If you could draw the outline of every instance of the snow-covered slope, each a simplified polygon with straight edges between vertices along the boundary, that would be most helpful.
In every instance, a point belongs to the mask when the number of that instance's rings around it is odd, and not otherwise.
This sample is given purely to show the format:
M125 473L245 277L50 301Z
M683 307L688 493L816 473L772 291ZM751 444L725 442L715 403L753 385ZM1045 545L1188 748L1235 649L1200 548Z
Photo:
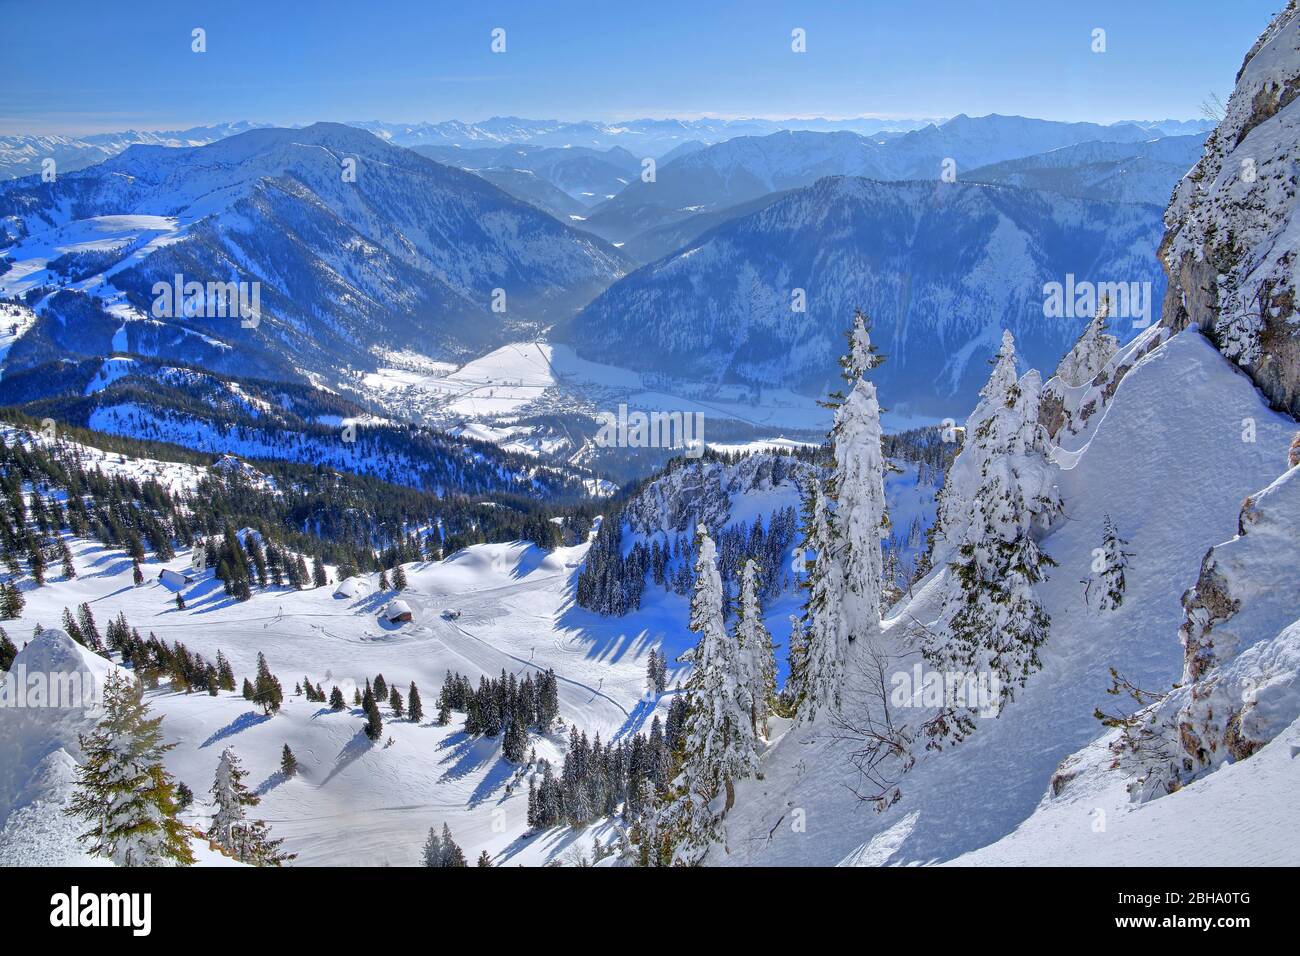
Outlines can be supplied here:
M1078 786L1060 798L1045 798L1040 808L1010 835L987 847L958 857L953 863L962 866L1163 866L1168 867L1295 866L1300 857L1300 828L1294 827L1296 762L1300 757L1300 720L1243 763L1229 765L1220 772L1155 803L1131 804L1122 777L1116 774L1095 776L1092 787ZM1086 756L1098 762L1110 761L1112 755L1103 743L1091 746Z
M356 598L336 598L334 584L308 591L268 588L244 603L229 600L207 575L185 588L187 610L177 611L174 592L156 581L159 564L148 562L145 585L132 587L129 560L92 542L72 541L79 576L28 591L24 614L3 626L20 646L37 622L55 625L64 607L90 601L101 624L122 612L131 624L168 642L179 640L211 661L221 649L240 678L254 673L257 653L263 652L288 691L284 711L268 719L238 694L150 692L149 704L164 717L163 735L179 745L167 756L167 768L197 794L189 821L206 826L208 788L221 750L231 746L245 764L263 800L258 812L303 864L415 864L428 827L446 821L472 858L485 848L501 863L541 863L595 837L595 832L548 831L524 840L527 784L512 783L517 768L501 760L501 739L466 738L459 713L446 728L435 726L437 692L447 671L458 671L474 682L507 671L520 677L552 666L558 677L562 724L550 736L531 735L539 757L562 758L569 725L614 741L647 727L654 712L663 717L683 668L671 665L669 695L645 695L645 664L652 647L674 659L690 646L683 598L659 591L632 620L606 620L572 606L572 581L587 545L547 553L525 543L474 546L441 562L406 565L409 589L401 595L414 612L414 622L390 626L377 616L394 594L380 590L374 574ZM301 675L346 694L380 673L403 692L416 680L425 700L426 717L420 725L396 720L384 706L384 740L372 747L362 733L358 709L336 713L291 693ZM22 761L3 761L11 777L3 792L21 792L40 757L66 743L81 726L37 734L24 723ZM281 747L288 742L303 768L297 779L283 780L278 773ZM0 860L28 845L11 834L0 836ZM188 569L188 550L165 566ZM0 708L0 735L4 734L13 713ZM441 616L449 608L461 612L454 620Z
M14 809L41 798L48 780L44 777L60 760L50 756L61 752L75 760L82 756L77 736L92 727L101 707L103 683L114 665L73 642L65 632L52 629L23 647L3 681L6 706L0 709L0 780L0 825Z
M1035 811L1059 763L1102 731L1092 711L1111 707L1109 667L1115 667L1140 687L1167 688L1183 674L1183 653L1177 634L1185 616L1177 594L1196 579L1199 556L1235 534L1237 506L1246 495L1272 482L1284 465L1295 422L1270 410L1257 392L1195 329L1186 330L1141 358L1121 380L1104 412L1094 419L1083 447L1058 455L1058 484L1064 503L1064 518L1042 542L1043 550L1060 564L1036 590L1052 622L1050 638L1040 651L1044 666L997 718L981 719L970 740L941 752L924 754L901 780L902 800L880 815L848 789L862 783L852 766L853 734L822 721L787 732L763 759L764 780L747 780L738 789L737 804L726 820L727 844L711 852L709 862L786 864L899 863L949 860L1005 837ZM1112 517L1133 553L1122 608L1105 614L1086 602L1082 577L1086 579L1106 514ZM934 619L946 569L939 569L886 620L883 644L903 672L916 662L909 631ZM1244 419L1255 421L1254 441L1241 440ZM797 817L806 821L806 830L790 826Z

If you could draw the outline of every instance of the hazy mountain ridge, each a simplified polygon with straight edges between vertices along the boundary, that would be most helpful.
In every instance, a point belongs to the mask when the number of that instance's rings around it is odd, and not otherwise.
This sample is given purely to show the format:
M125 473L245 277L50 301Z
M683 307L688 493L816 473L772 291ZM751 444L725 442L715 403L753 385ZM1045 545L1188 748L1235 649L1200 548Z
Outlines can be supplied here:
M936 181L947 173L961 181L971 169L1089 142L1143 143L1160 135L1136 124L1067 123L993 114L981 117L957 116L939 126L931 125L890 138L864 136L851 132L824 133L785 131L760 137L739 137L690 153L660 167L653 182L635 181L615 198L595 208L583 227L613 241L625 241L645 230L757 198L764 193L808 185L826 175L851 175L883 180L919 179ZM1163 204L1167 194L1150 199Z
M193 150L136 146L96 167L61 177L55 184L23 179L0 189L0 212L12 266L1 280L6 292L22 294L68 286L100 314L98 332L69 326L64 307L71 299L47 296L39 307L49 339L76 354L106 355L115 350L166 356L173 347L152 333L160 328L193 347L173 356L186 361L202 359L220 372L250 371L275 378L305 372L331 376L373 365L372 348L414 346L429 354L462 355L487 348L513 324L536 321L549 309L584 300L624 269L617 251L502 192L478 176L435 163L347 126L320 124L301 130L261 129ZM260 282L261 321L252 329L228 318L152 317L153 284L180 274L190 280ZM48 271L54 255L69 248L102 249L109 244L122 256L74 282ZM491 311L497 288L504 292L506 312ZM346 161L355 162L355 182L343 175ZM43 336L29 333L23 340L34 348ZM10 363L24 361L16 349Z
M1141 143L1089 142L1053 150L1045 153L975 168L962 177L967 181L992 183L1051 191L1074 197L1109 201L1150 203L1158 197L1166 199L1204 152L1204 136L1195 135L1171 136Z
M892 182L838 176L794 192L758 212L720 225L679 251L626 276L555 333L588 359L694 381L742 381L760 388L788 387L823 395L841 348L845 316L864 308L873 320L873 339L890 359L875 375L886 406L941 415L966 407L984 378L981 359L1005 327L1014 331L1029 362L1052 366L1069 347L1087 319L1044 319L1044 284L1074 274L1081 280L1151 282L1152 310L1163 292L1162 275L1153 255L1160 231L1160 207L1090 202L1037 191L964 183ZM806 314L792 308L796 288L806 292Z

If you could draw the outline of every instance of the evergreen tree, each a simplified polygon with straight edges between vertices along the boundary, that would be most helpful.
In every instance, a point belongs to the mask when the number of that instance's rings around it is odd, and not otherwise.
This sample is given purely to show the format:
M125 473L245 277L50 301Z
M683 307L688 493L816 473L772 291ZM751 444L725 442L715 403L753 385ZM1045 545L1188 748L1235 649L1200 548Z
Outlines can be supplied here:
M218 675L218 686L223 690L230 692L235 691L235 679L231 665L222 652L218 650L216 659L216 663Z
M832 469L824 485L814 477L805 502L804 554L813 553L809 577L803 584L808 594L801 628L798 675L792 672L799 695L792 703L800 719L812 720L820 709L839 710L842 705L843 684L851 644L860 637L872 635L879 627L883 569L881 541L886 529L880 414L875 389L865 376L882 361L871 342L865 314L858 312L848 336L850 349L839 361L850 392L834 394L825 404L836 411L830 436Z
M417 723L422 720L424 714L422 706L422 702L416 684L412 681L409 688L407 704L408 706L408 714L412 722Z
M658 655L656 649L651 648L647 658L646 669L646 679L649 692L655 692L655 677L658 665Z
M214 814L207 835L212 842L223 848L236 860L256 866L279 866L292 860L294 855L281 852L282 840L272 839L264 821L247 819L246 809L258 805L261 800L242 783L247 774L232 750L226 749L220 757L211 792L213 798Z
M12 620L21 616L25 603L22 593L14 583L10 582L0 583L0 620Z
M297 775L298 763L287 742L283 747L282 751L281 766L281 772L285 777L290 779Z
M476 866L480 868L491 868L493 865L490 857L486 850L483 850L477 860Z
M467 867L467 862L463 852L454 840L448 826L444 822L440 835L436 829L431 827L423 852L425 867Z
M236 842L236 833L245 820L245 808L257 805L260 801L243 782L247 772L231 749L227 748L221 753L210 793L213 798L214 813L207 834L212 841L229 850L233 850Z
M1094 551L1094 571L1100 575L1102 590L1099 606L1102 611L1115 610L1122 606L1126 588L1125 571L1133 554L1124 550L1128 542L1120 537L1111 517L1108 513L1104 518L1102 547Z
M440 867L442 858L441 838L436 827L431 827L428 833L427 839L423 849L423 866L428 867Z
M372 743L381 739L383 726L381 716L372 690L367 688L362 699L362 708L366 718L364 729L365 734Z
M506 725L503 743L503 755L506 760L518 764L523 763L526 757L529 739L522 717L518 712L513 712Z
M401 563L394 566L392 582L395 589L399 591L404 591L407 587L408 581Z
M388 686L382 674L378 674L373 683L373 694L378 701L388 697Z
M89 604L83 602L78 608L78 626L86 646L97 653L103 653L104 644Z
M16 647L3 628L0 626L0 671L9 671L17 655L18 651Z
M763 620L763 614L758 595L758 564L752 558L744 564L736 624L736 637L740 659L740 674L750 713L753 733L766 738L767 723L775 693L776 668L773 643Z
M391 687L389 697L389 704L393 712L394 718L399 719L402 717L405 709L402 696L396 687Z
M553 669L548 669L544 674L540 675L537 708L537 727L542 734L549 733L552 725L559 713L558 690L558 681Z
M807 593L802 621L802 658L798 672L792 674L801 693L794 706L800 719L812 719L820 708L840 708L843 673L846 651L841 617L844 605L844 575L840 561L839 536L833 517L828 511L825 492L820 480L814 478L810 483L805 513L806 519L803 552L813 554L807 580L800 583Z
M345 709L346 705L343 695L339 687L336 684L332 689L329 700L330 709L337 712Z
M998 684L997 707L1002 707L1041 665L1038 649L1047 640L1050 622L1033 589L1054 562L1038 550L1035 535L1062 509L1048 457L1047 436L1038 419L1040 377L1032 370L1016 381L1014 339L1006 331L992 374L968 423L966 443L950 470L940 500L939 517L943 538L935 547L936 560L949 565L948 586L937 623L920 635L923 657L937 672L992 675ZM923 727L930 748L960 742L974 730L976 711L966 702L949 700Z
M103 686L104 715L92 732L79 737L85 760L77 769L76 789L66 812L85 821L91 828L79 837L92 855L106 858L121 866L190 865L194 860L185 829L177 818L176 787L163 765L163 757L175 745L162 742L161 717L150 717L142 684L114 671L110 673Z
M672 834L674 861L681 863L697 863L712 840L719 835L718 825L734 801L734 780L751 775L757 768L757 748L749 710L738 695L744 693L739 650L724 624L722 587L716 561L716 547L702 524L697 531L695 576L696 585L691 604L690 629L701 637L692 653L693 669L685 688L687 704L679 773L672 784L672 796L664 815L664 828ZM720 807L714 802L725 794L725 803Z
M283 692L279 681L270 671L264 655L259 652L257 666L257 674L253 689L252 701L262 707L265 714L278 713L283 700Z
M253 685L246 677L243 681L242 690L242 695L245 700L253 701L255 696L255 691Z
M1108 299L1103 297L1099 303L1097 312L1069 352L1063 357L1054 374L1067 386L1077 388L1089 383L1098 375L1115 356L1119 348L1118 339L1108 334L1108 318L1109 304Z

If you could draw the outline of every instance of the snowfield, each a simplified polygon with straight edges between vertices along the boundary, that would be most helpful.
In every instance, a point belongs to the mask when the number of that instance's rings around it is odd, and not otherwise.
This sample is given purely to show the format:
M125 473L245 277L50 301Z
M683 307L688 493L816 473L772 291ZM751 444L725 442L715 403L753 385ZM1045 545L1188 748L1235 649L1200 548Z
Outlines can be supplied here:
M446 821L471 860L486 848L498 864L538 865L611 835L608 824L580 832L559 829L526 838L527 782L506 791L518 769L501 758L501 739L466 738L459 712L445 729L434 725L437 695L446 671L458 671L471 679L556 669L562 723L546 738L531 734L538 756L562 762L570 724L607 742L647 729L655 712L663 716L685 668L671 664L667 696L646 697L645 662L652 647L674 658L691 646L684 599L650 587L642 612L624 619L603 619L572 604L573 581L587 544L546 553L526 543L474 546L441 562L406 565L409 587L401 596L414 610L414 622L394 627L378 617L395 592L379 592L374 574L359 598L335 598L336 584L302 592L271 588L241 604L226 597L210 573L185 589L187 610L177 611L174 592L156 580L163 564L145 564L146 584L133 587L129 558L91 542L74 542L78 578L29 591L23 618L3 624L20 648L37 622L55 628L64 609L88 601L101 627L120 612L144 634L182 643L211 660L219 649L231 660L238 682L255 672L257 654L262 651L287 691L282 713L270 718L240 696L150 692L150 704L165 717L165 737L180 744L166 758L169 770L193 789L197 801L185 820L206 828L206 798L221 750L232 747L250 772L249 785L264 797L257 810L301 865L415 865L428 828ZM385 715L384 742L373 745L364 737L359 707L339 713L291 694L304 675L328 690L337 683L350 705L353 689L380 673L405 696L411 680L419 686L427 715L419 726ZM22 837L37 814L16 812L0 836L0 862L63 862L77 856L41 857L39 846ZM66 797L66 772L41 791L40 825L69 837L51 806ZM280 750L287 742L300 760L300 776L288 782L279 778ZM187 571L188 551L164 566ZM15 711L0 709L0 740ZM440 617L445 608L462 612L454 621Z

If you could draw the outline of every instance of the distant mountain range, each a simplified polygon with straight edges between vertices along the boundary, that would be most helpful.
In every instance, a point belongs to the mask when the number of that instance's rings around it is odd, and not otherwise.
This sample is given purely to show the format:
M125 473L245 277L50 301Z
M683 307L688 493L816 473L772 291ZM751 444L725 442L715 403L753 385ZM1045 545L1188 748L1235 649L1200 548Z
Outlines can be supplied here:
M0 295L32 308L0 331L4 402L56 402L59 412L118 431L144 421L156 436L200 442L203 400L179 402L171 377L144 374L149 367L203 369L260 396L244 414L278 401L262 382L309 388L303 422L373 414L401 421L413 409L453 404L457 387L489 400L494 386L448 378L449 370L515 342L550 338L611 369L594 378L636 377L640 388L705 401L716 384L743 403L745 390L794 393L796 403L824 394L854 308L867 309L889 362L879 373L883 399L899 419L938 417L968 406L1002 327L1013 329L1028 361L1051 368L1087 318L1044 319L1043 284L1073 275L1082 280L1151 283L1151 321L1156 321L1164 280L1154 262L1162 203L1201 150L1199 134L1161 137L1162 124L1060 123L994 115L898 133L786 130L709 145L699 124L656 163L653 181L642 181L643 155L630 147L494 142L491 136L561 136L558 126L521 121L460 130L467 143L397 144L433 128L317 124L306 128L185 131L158 143L135 143L93 166L0 184ZM153 315L156 282L257 282L260 320L249 328L230 315ZM382 368L401 379L401 394L433 388L407 403L364 387L365 374ZM526 416L582 414L567 406L521 409ZM957 183L941 182L944 159L955 162ZM796 288L806 296L806 313L790 307ZM178 143L211 135L218 139L200 147Z
M693 151L659 167L653 182L637 180L612 199L594 208L582 227L613 242L630 242L640 233L751 201L772 192L808 185L826 175L853 175L882 180L939 180L949 161L951 175L964 180L973 169L1090 142L1140 144L1163 136L1158 130L1131 122L1106 126L1090 123L1068 123L994 115L976 118L960 115L939 126L930 125L893 138L870 137L851 132L822 133L785 131L760 137L740 137ZM1148 201L1164 203L1168 192Z
M293 381L315 376L325 383L373 366L375 348L414 348L429 356L449 358L479 354L504 338L581 305L626 269L618 251L506 194L480 176L439 164L347 125L317 124L306 129L255 129L204 147L178 149L136 145L100 165L61 176L52 184L31 177L0 188L0 248L7 261L0 292L27 297L41 318L8 353L9 370L77 356L128 352L194 364L219 372ZM153 286L180 274L186 281L259 283L262 316L255 328L219 315L186 318L153 315Z
M666 163L688 151L740 136L763 136L786 129L822 132L847 131L864 135L887 136L922 128L942 120L913 118L879 119L754 119L634 120L612 123L585 121L530 120L511 117L496 117L476 123L457 121L410 123L359 121L348 123L399 145L480 148L519 144L559 147L584 147L601 150L623 147L640 158L655 157ZM133 144L195 146L271 124L241 121L169 131L124 131L83 135L0 135L0 181L41 172L41 159L54 158L61 172L70 172L101 161ZM1135 123L1156 135L1165 136L1207 132L1213 125L1205 120L1160 120Z
M409 148L439 162L484 173L490 178L505 171L528 171L588 208L615 196L642 172L641 159L620 146L604 150L581 147L548 147L525 145L474 148L418 145Z
M243 121L174 131L141 131L131 130L82 136L44 135L18 135L0 136L0 180L42 173L44 159L54 159L56 174L75 171L100 162L123 151L129 146L138 144L179 147L204 145L252 129L265 127L269 125Z
M1174 187L1200 158L1204 150L1204 135L1193 134L1167 137L1142 143L1106 142L1094 141L1052 150L1041 154L997 163L972 170L963 177L968 181L993 183L1051 191L1074 197L1124 202L1166 201Z
M1153 254L1162 232L1161 206L1081 200L1046 192L958 182L882 182L856 177L830 177L789 193L756 212L722 223L672 254L622 278L553 335L587 359L630 368L662 380L748 384L756 390L785 388L820 395L836 385L829 377L855 309L866 309L873 322L873 338L890 360L873 374L886 405L901 413L937 416L968 406L988 374L983 361L996 350L1003 329L1011 329L1027 362L1051 368L1073 342L1088 318L1045 319L1044 285L1072 274L1081 280L1149 283L1150 322L1156 322L1165 281ZM804 290L806 312L794 309L795 290ZM1132 335L1131 322L1115 320L1118 335Z
M776 120L747 118L733 119L640 119L614 122L539 120L510 117L495 117L476 123L453 121L431 123L401 124L365 121L351 123L401 145L480 147L511 144L559 147L583 147L605 150L618 146L629 150L639 158L660 156L674 149L696 142L710 144L741 136L761 136L788 129L824 132L849 131L864 134L918 129L934 121L917 118L882 119L868 118L836 119L817 118Z

